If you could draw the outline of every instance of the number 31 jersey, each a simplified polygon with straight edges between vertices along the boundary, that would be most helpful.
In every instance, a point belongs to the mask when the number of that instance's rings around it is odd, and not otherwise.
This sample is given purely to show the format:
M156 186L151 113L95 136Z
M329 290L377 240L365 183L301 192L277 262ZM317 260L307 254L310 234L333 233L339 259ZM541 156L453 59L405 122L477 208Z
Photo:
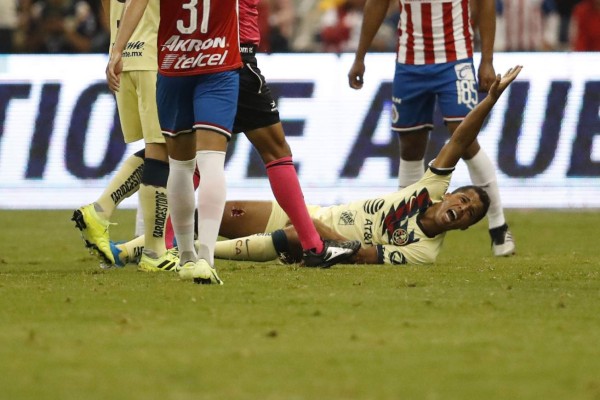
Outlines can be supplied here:
M160 22L158 34L158 67L160 74L168 76L183 76L222 72L240 68L242 64L239 48L238 0L162 0L160 6Z

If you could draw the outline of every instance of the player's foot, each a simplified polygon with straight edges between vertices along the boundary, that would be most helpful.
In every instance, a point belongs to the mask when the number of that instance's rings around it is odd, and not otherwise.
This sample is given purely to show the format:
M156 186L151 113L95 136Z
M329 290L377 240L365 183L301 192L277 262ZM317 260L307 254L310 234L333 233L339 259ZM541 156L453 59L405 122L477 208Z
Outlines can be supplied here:
M97 213L93 204L89 204L74 211L71 220L75 222L76 228L80 230L83 239L87 248L89 248L91 253L100 257L105 264L114 265L115 261L110 245L108 227L109 229L110 222L100 217Z
M125 242L117 242L109 241L109 245L114 259L116 261L112 264L103 261L99 264L102 269L109 269L115 267L123 267L129 262L129 258L125 251L122 250L117 246Z
M177 271L177 267L179 264L179 259L173 252L167 251L161 257L155 258L150 257L147 253L143 253L138 264L138 270L145 272L175 271Z
M214 284L223 285L223 281L218 276L215 269L210 266L207 261L203 259L200 259L196 262L189 261L182 266L178 267L178 271L179 275L182 280L193 280L194 283L203 284Z
M311 250L304 251L303 256L304 265L310 267L315 267L328 268L338 263L341 263L347 260L358 251L361 246L360 242L355 240L351 241L345 241L323 240L324 247L321 253L316 253Z
M495 228L489 230L490 235L492 243L492 251L495 256L499 257L506 256L510 256L515 254L515 244L512 235L511 231L509 229L507 224L502 225L502 226Z

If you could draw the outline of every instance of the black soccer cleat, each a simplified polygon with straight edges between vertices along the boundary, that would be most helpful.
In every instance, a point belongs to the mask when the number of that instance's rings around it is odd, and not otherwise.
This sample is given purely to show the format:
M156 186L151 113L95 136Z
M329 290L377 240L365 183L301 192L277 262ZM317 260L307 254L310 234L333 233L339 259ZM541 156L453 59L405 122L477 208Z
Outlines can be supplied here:
M328 268L336 264L345 262L359 250L361 246L360 242L356 240L349 241L345 241L323 240L324 247L321 253L317 253L311 250L304 250L303 257L304 266L311 267L315 267Z

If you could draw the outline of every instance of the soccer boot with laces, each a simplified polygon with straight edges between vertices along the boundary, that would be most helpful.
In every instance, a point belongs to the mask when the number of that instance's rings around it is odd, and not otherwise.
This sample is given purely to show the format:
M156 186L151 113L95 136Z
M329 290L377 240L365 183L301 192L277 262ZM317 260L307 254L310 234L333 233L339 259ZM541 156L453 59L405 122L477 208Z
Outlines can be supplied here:
M321 253L317 253L311 250L304 251L303 256L303 262L306 267L315 267L328 268L336 264L345 262L359 250L361 246L360 242L356 240L348 241L344 241L324 240L323 243L324 247Z
M82 239L83 239L87 248L90 249L90 253L100 257L103 263L110 265L115 265L115 259L111 249L108 229L110 225L109 221L105 220L98 215L93 204L89 204L74 211L71 220L75 222L76 228L80 230Z
M174 252L170 251L166 251L161 257L155 258L150 257L147 253L143 253L138 264L138 270L145 272L177 271L177 267L179 264L179 258Z
M503 257L510 256L515 254L515 245L513 237L511 232L509 229L507 224L502 225L502 226L495 228L489 230L490 235L492 244L492 251L494 256L499 257Z
M198 261L194 262L191 261L186 263L182 266L178 267L178 271L179 275L182 280L193 280L194 283L201 284L214 284L223 285L223 281L218 277L216 270L209 265L207 261L203 259L199 259Z

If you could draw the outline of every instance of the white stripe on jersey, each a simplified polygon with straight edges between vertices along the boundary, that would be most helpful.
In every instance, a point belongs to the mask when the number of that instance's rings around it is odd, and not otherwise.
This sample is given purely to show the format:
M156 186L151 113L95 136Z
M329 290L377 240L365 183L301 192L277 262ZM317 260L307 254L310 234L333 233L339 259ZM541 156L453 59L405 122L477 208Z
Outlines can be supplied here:
M462 59L467 58L460 55L468 55L467 42L464 36L464 27L462 18L462 9L459 5L459 7L453 7L452 11L453 23L453 31L457 56L457 59ZM470 33L471 39L473 36L473 32L471 24L469 24L468 29ZM471 17L470 12L469 13L468 20L470 21ZM472 44L471 47L472 50Z
M398 25L399 38L398 38L397 61L400 63L421 65L443 63L472 57L472 42L473 32L470 22L470 8L466 7L467 16L463 15L463 3L467 0L399 0L401 9L400 19ZM452 7L446 19L451 16L452 21L448 28L452 30L447 38L444 23L444 7L449 5ZM431 37L427 44L425 39L426 29L431 29ZM423 19L427 9L431 9L431 15L426 22ZM469 32L468 37L464 36L465 31ZM467 26L463 25L466 19Z

